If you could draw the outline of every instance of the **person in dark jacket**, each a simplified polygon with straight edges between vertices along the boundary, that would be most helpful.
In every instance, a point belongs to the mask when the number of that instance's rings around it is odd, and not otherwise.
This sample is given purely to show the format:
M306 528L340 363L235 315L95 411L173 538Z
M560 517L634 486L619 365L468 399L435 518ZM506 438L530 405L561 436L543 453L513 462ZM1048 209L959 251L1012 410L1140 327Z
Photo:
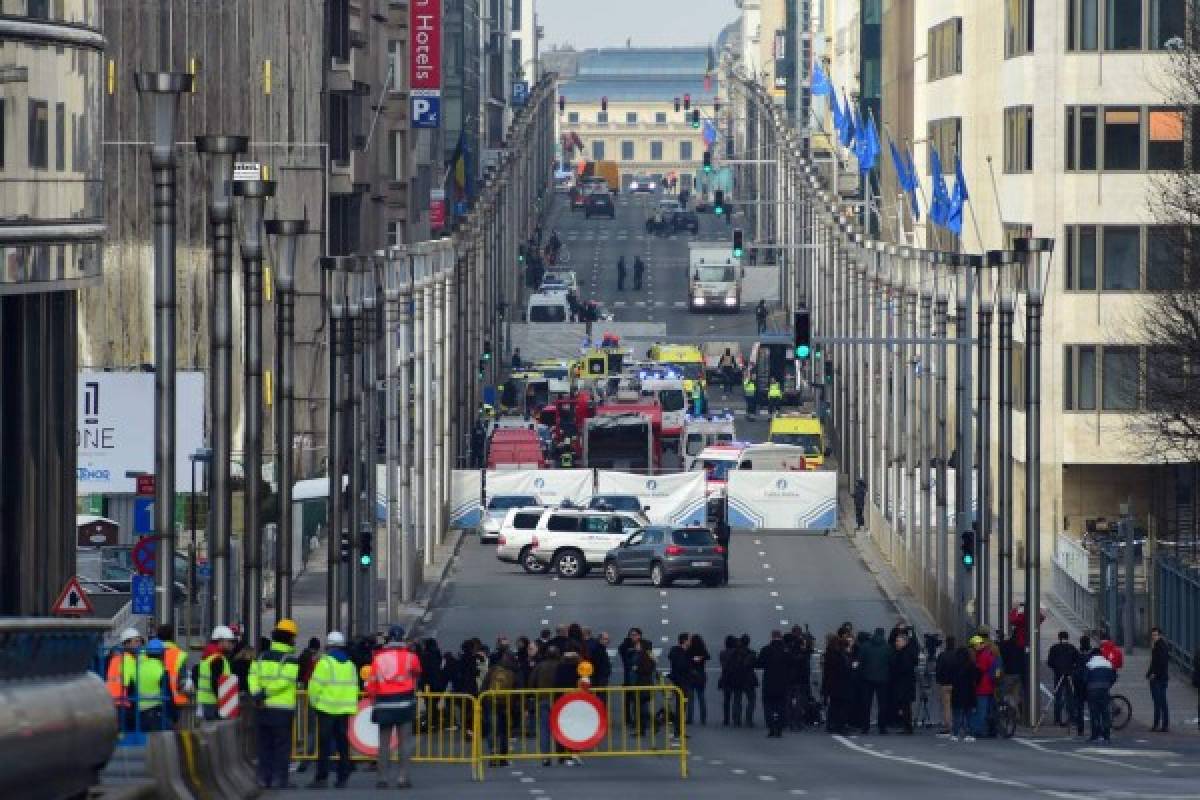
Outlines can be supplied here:
M1025 651L1014 629L1009 636L998 641L1003 669L1003 674L1000 679L1001 696L1005 698L1011 707L1018 709L1023 707L1025 662Z
M864 709L860 729L866 735L869 731L872 703L877 708L877 724L879 733L885 734L890 720L890 705L888 699L888 688L890 681L890 649L884 635L883 627L877 627L870 639L860 650L859 659L859 671L863 679L864 695Z
M690 661L687 701L685 718L688 725L692 724L694 716L698 714L701 726L707 726L707 705L705 692L707 684L707 663L711 660L711 656L702 637L698 634L691 634L686 646L686 653Z
M723 726L728 727L731 723L731 711L735 694L735 679L732 668L733 657L737 648L737 638L732 635L726 635L724 645L718 656L720 671L718 686L722 693Z
M1069 639L1069 634L1062 630L1058 635L1058 642L1049 648L1046 665L1052 670L1055 678L1054 697L1054 715L1055 725L1064 725L1064 710L1066 716L1074 718L1073 708L1074 696L1073 675L1079 656L1079 652Z
M677 644L668 651L668 659L669 667L668 680L680 690L680 694L686 699L689 693L692 679L691 658L687 650L690 635L686 632L678 635ZM679 738L682 707L677 703L672 714L673 734L675 738Z
M851 702L849 723L851 727L860 729L869 728L870 698L865 678L862 671L862 653L870 647L871 634L865 631L859 631L851 648L848 652L851 668Z
M1078 652L1079 654L1072 675L1072 681L1075 693L1074 720L1077 736L1083 736L1084 718L1084 711L1087 706L1087 670L1086 666L1091 650L1091 639L1085 635L1080 637Z
M889 663L889 674L890 678L888 686L895 721L902 726L906 734L914 734L912 703L915 701L915 692L916 670L919 658L919 652L915 644L911 641L906 633L900 633L895 640Z
M1086 665L1087 685L1089 714L1091 721L1091 736L1089 741L1101 740L1107 745L1111 740L1111 688L1116 681L1117 674L1111 662L1101 654L1100 649L1093 649Z
M950 702L953 712L951 737L955 739L960 738L965 741L974 741L971 731L971 719L975 711L976 699L976 687L979 677L974 656L967 647L959 647L953 653L953 663L951 673L951 695Z
M780 631L772 631L770 642L759 652L755 667L762 670L762 696L765 721L768 728L768 738L781 738L784 725L790 673L790 660Z
M636 686L636 669L640 653L639 646L642 640L642 631L635 627L630 629L618 648L618 657L622 665L623 681L624 686ZM625 716L628 724L632 726L635 716L636 700L635 693L628 691L625 695Z
M852 497L854 504L856 523L856 530L861 529L865 527L865 502L867 494L867 486L865 480L860 477L856 480L852 493Z
M621 255L618 260L617 265L618 291L624 291L627 272L624 255Z
M943 736L952 735L953 719L953 705L952 696L957 656L957 645L956 638L947 635L944 648L935 661L935 681L939 688L939 695L942 713L942 720L943 726L938 735Z
M634 280L634 288L636 292L642 290L644 272L645 270L645 264L638 255L634 260L633 266Z
M1150 630L1151 642L1151 656L1146 678L1149 682L1150 691L1153 704L1153 725L1150 731L1169 732L1169 720L1167 698L1167 690L1169 674L1169 651L1167 643L1159 627L1155 626Z
M608 632L601 632L597 638L590 640L592 644L592 650L589 660L593 663L594 673L592 677L592 685L606 688L610 683L612 671L612 665L608 650L610 639ZM585 635L589 633L585 628Z
M790 666L788 694L788 726L793 731L801 731L806 723L806 713L811 695L811 653L808 637L798 626L794 626L793 631L783 637L789 654Z
M759 684L755 669L756 656L751 647L751 640L748 634L742 634L738 639L736 651L731 662L731 668L734 678L735 693L732 710L735 728L743 725L748 728L754 727L753 721L757 688Z
M843 638L831 634L826 641L825 651L823 655L822 692L827 699L828 707L826 731L835 734L846 734L850 731L847 725L850 711L851 695L851 665Z

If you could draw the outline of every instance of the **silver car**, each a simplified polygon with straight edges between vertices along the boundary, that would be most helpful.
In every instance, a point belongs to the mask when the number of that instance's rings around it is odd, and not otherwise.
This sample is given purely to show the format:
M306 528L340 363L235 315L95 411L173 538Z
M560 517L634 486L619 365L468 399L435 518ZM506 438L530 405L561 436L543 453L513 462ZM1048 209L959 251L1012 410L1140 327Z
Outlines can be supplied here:
M511 509L535 506L541 505L539 498L533 495L499 494L489 498L485 507L477 530L481 543L493 543L497 541L500 529L506 514Z

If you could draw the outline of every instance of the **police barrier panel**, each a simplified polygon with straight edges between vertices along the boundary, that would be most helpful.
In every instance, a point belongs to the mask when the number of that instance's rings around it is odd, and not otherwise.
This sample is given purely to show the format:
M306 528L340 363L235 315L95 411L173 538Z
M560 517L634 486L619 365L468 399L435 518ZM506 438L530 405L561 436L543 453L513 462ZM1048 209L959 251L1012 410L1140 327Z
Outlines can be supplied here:
M730 472L727 486L728 498L728 521L732 529L758 529L800 532L825 532L837 528L837 474L831 470L773 472L769 471L740 470Z
M537 496L541 502L547 505L559 505L566 499L577 505L586 506L593 494L593 476L591 470L581 469L543 469L541 470L487 471L484 481L485 494L487 498L501 494L527 494Z
M672 685L596 687L580 692L558 689L486 690L477 699L482 740L477 743L481 777L487 766L500 764L507 760L534 760L613 757L667 757L679 759L681 777L687 777L687 759L685 699L681 690L673 684Z
M483 472L479 470L467 470L457 469L452 471L450 493L449 524L450 529L473 529L481 522L482 510L481 502L483 485Z
M635 494L647 509L646 513L651 523L681 527L705 525L706 519L705 474L700 471L646 476L625 472L599 471L597 478L597 494Z

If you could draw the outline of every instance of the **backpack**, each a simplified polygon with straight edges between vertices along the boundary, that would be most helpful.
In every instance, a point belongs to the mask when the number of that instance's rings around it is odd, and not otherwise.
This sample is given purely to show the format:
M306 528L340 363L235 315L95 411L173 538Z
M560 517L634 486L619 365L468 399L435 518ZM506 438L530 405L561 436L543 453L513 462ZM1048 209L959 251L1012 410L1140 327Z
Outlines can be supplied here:
M1104 640L1100 646L1101 655L1110 662L1114 670L1119 671L1123 666L1123 651L1110 640Z

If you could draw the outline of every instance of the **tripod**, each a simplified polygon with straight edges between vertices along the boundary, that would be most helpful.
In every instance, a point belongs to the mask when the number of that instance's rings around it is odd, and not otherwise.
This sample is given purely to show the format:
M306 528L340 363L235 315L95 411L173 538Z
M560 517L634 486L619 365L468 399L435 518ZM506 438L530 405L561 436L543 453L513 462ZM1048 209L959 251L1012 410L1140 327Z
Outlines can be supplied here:
M919 728L928 728L936 726L932 716L930 706L930 693L932 686L933 674L927 671L920 677L920 689L918 709L914 725Z
M1053 710L1060 688L1066 683L1067 696L1064 710L1068 718L1066 725L1068 728L1072 726L1079 712L1077 708L1078 699L1075 692L1074 682L1070 675L1064 675L1057 679L1053 692L1054 700L1043 705L1038 718L1033 725L1033 731L1038 731L1044 722L1047 712Z

